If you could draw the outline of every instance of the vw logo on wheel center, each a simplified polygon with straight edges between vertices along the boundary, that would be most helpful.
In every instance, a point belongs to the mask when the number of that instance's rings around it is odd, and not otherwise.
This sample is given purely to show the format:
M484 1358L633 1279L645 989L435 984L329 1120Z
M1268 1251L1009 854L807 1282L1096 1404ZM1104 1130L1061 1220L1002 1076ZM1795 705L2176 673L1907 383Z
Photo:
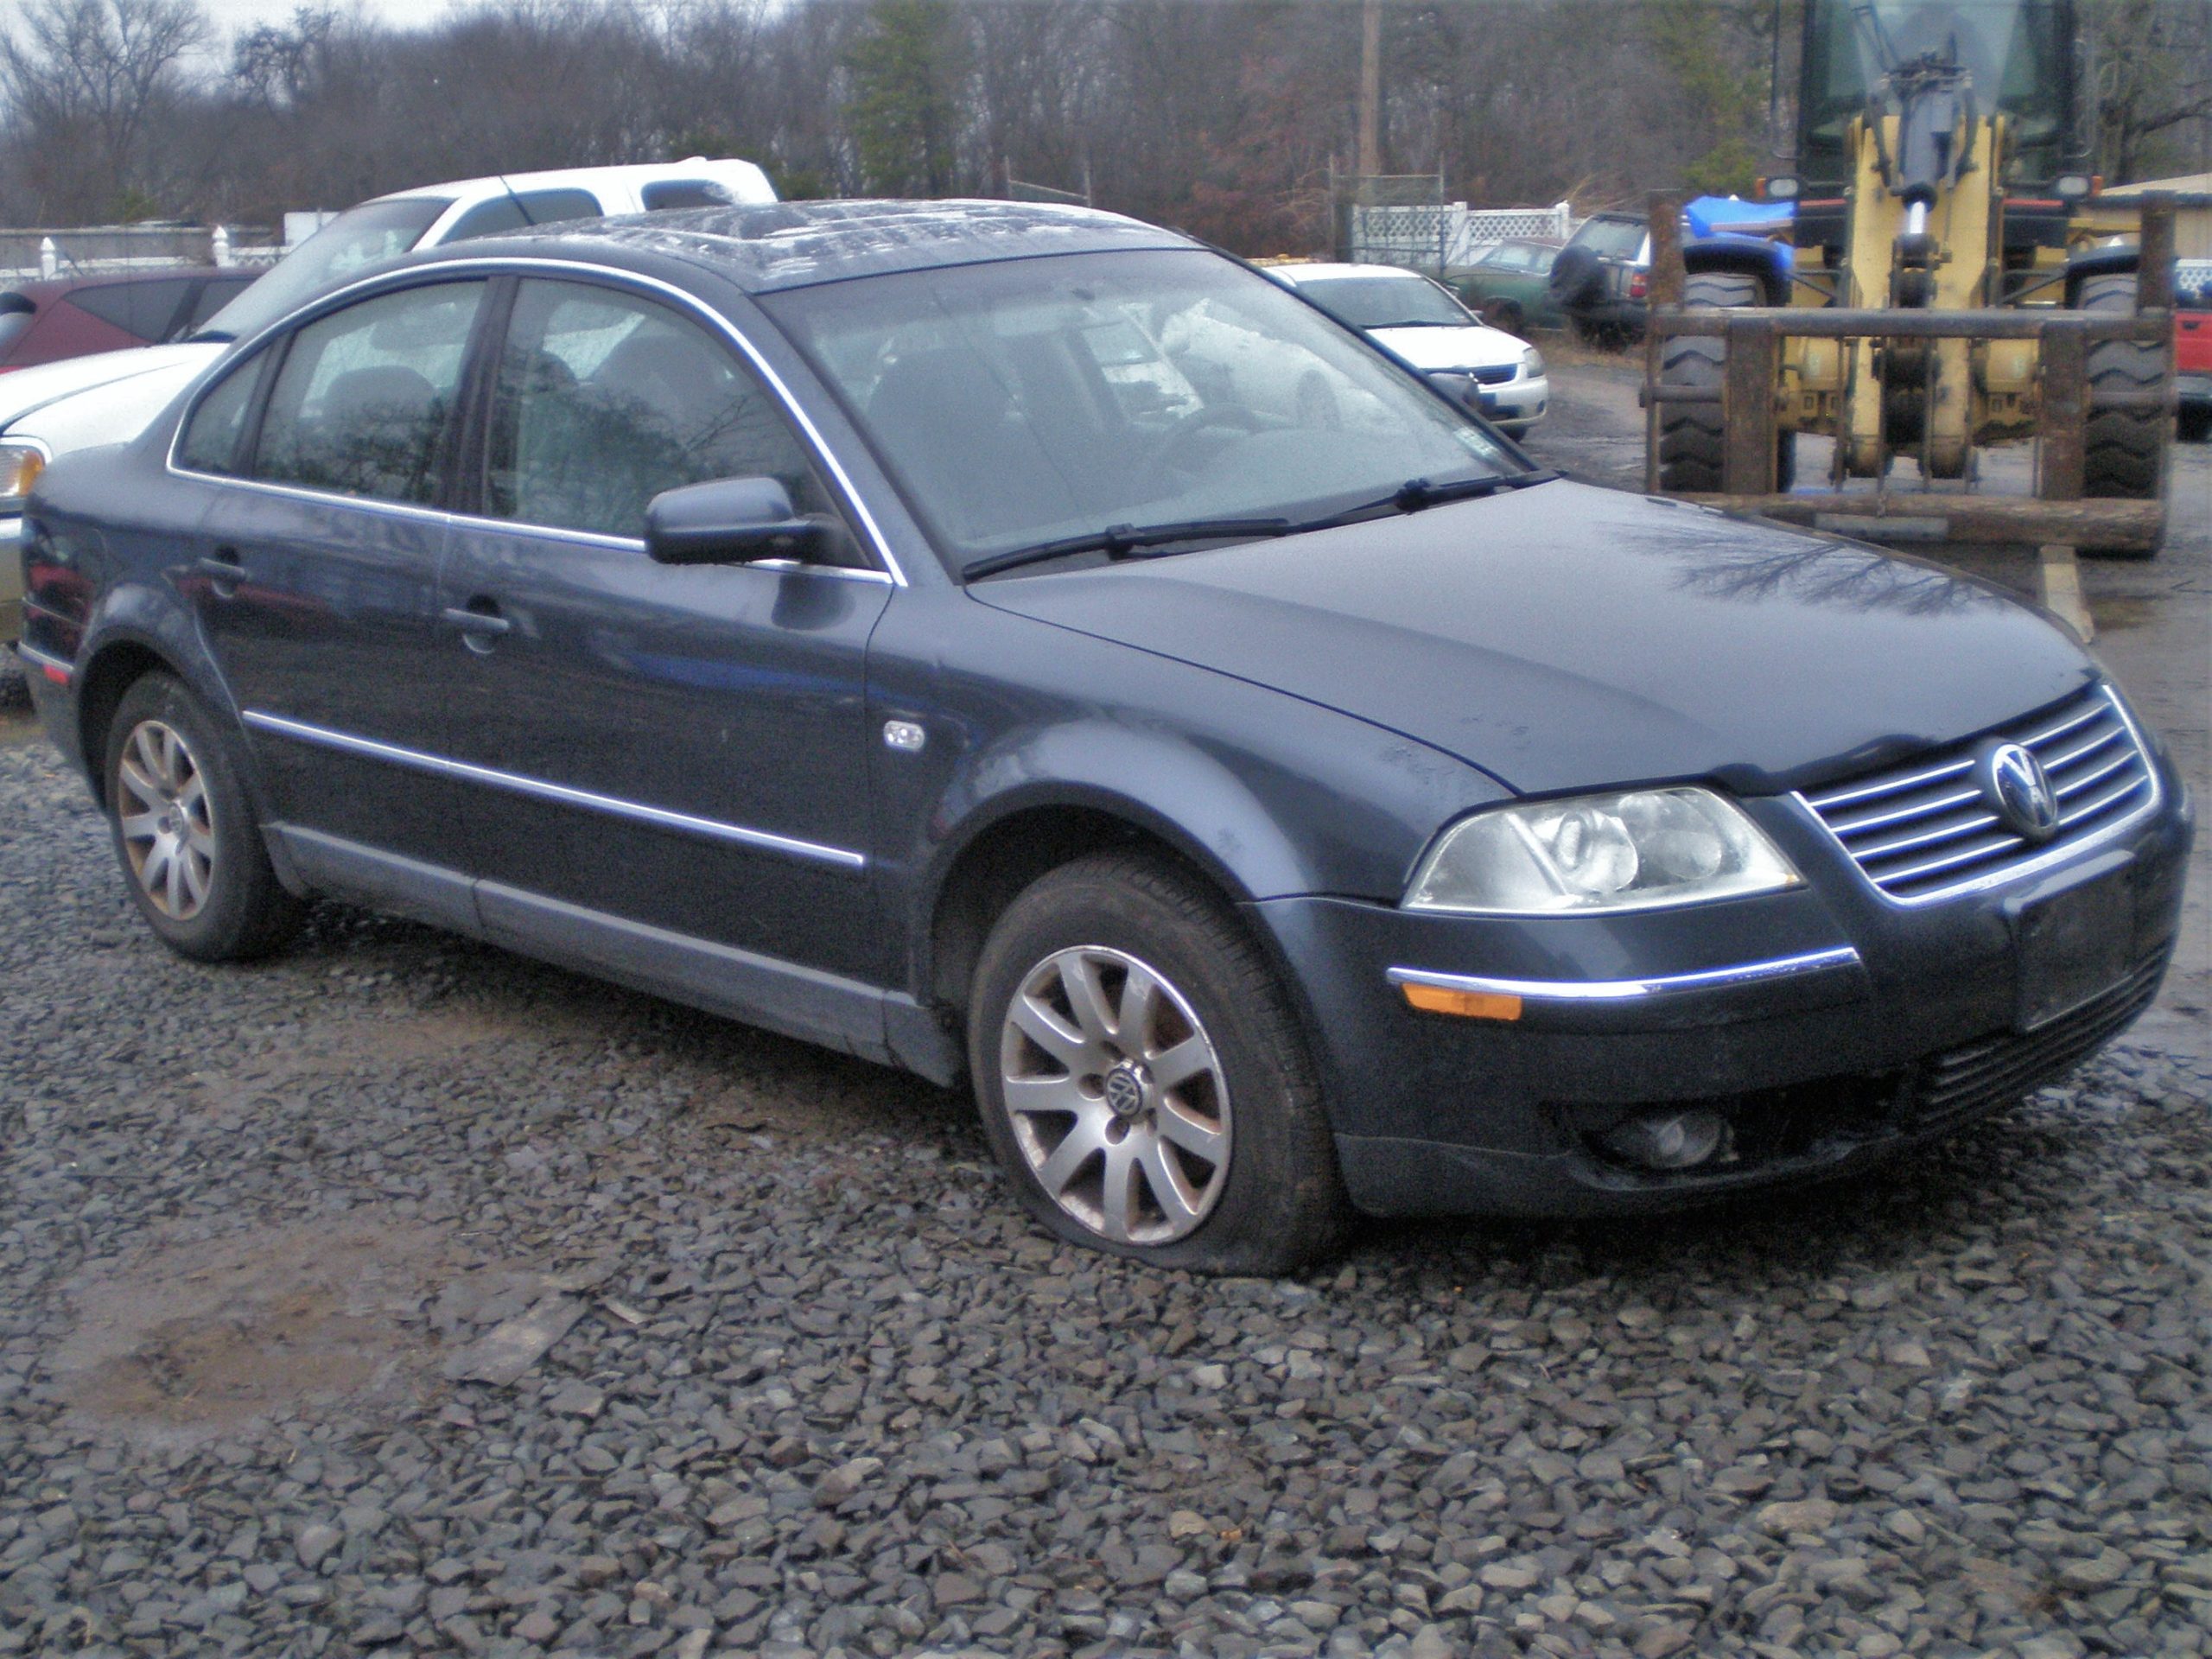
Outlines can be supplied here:
M1123 1061L1107 1072L1103 1083L1104 1097L1109 1107L1121 1118L1132 1117L1142 1109L1146 1096L1146 1079L1141 1070L1130 1062Z
M2032 842L2048 841L2059 830L2059 804L2041 763L2032 753L2019 744L2008 742L1993 746L1982 755L1978 780L1982 792L2005 826Z

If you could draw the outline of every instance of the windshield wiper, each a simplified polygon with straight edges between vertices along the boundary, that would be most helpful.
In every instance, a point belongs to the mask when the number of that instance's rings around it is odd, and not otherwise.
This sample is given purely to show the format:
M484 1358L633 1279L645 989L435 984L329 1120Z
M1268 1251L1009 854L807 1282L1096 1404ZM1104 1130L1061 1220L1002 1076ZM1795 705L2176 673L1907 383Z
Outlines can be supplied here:
M1302 527L1284 518L1253 518L1173 522L1140 527L1128 524L1109 527L1104 531L1008 550L973 560L960 568L961 579L970 581L995 575L1018 567L1086 552L1103 551L1116 560L1137 550L1187 541L1281 537Z
M234 334L225 330L200 329L185 337L181 343L207 343L226 344L234 342L237 337Z
M1481 498L1493 493L1548 481L1560 475L1549 469L1533 469L1525 473L1480 477L1435 484L1424 477L1408 480L1392 493L1296 526L1299 532L1339 526L1388 508L1407 514L1452 502Z

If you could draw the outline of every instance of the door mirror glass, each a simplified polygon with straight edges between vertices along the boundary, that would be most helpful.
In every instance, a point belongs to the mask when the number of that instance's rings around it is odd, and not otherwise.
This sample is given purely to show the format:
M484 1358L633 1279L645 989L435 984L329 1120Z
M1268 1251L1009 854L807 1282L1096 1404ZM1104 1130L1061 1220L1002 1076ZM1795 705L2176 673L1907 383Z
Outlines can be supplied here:
M654 497L647 505L645 544L649 557L658 563L674 565L727 564L786 560L805 563L829 563L842 532L830 518L799 516L781 481L770 477L747 477L712 480L668 490Z

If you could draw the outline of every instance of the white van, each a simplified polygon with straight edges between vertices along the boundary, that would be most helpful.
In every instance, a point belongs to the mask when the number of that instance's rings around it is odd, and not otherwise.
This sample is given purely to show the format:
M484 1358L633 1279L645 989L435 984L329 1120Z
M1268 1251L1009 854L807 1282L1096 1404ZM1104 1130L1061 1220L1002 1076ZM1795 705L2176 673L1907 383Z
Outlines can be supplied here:
M0 376L0 648L20 637L22 575L18 552L22 500L47 462L60 453L130 440L229 345L365 267L408 251L556 221L674 209L774 202L777 194L760 168L746 160L691 158L676 162L567 169L489 177L419 188L367 200L339 215L231 301L187 341L79 357Z

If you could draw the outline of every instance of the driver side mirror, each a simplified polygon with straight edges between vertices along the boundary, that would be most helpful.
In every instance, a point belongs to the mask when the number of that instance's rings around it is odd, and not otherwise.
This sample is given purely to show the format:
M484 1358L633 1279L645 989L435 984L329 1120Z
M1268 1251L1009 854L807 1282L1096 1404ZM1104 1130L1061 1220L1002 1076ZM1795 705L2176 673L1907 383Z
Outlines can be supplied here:
M645 517L645 549L653 562L672 565L740 564L779 560L820 563L835 562L842 532L832 519L798 515L782 482L766 476L711 480L665 491L648 502Z

